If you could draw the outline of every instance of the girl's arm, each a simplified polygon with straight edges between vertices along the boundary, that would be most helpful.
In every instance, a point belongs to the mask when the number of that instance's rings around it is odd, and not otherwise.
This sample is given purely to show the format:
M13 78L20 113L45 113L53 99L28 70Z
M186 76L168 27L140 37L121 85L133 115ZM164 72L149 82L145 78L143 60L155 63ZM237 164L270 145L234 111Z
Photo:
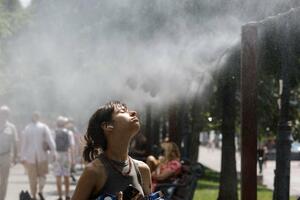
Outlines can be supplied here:
M143 182L142 189L143 187L144 195L149 195L151 192L152 183L151 178L151 174L150 169L146 163L140 161L139 163L138 161L138 166L141 173L142 178Z

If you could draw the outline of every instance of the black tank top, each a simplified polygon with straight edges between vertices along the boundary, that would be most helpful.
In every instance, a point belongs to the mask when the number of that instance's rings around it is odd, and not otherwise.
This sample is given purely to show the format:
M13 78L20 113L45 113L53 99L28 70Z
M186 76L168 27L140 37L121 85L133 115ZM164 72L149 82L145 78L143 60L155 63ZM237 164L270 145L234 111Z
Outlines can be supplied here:
M118 170L116 168L116 161L109 160L106 156L106 155L102 153L97 157L103 164L105 168L107 176L107 179L103 187L95 197L96 198L101 195L104 194L110 194L115 195L119 192L122 191L130 184L137 189L138 189L141 194L144 195L144 193L142 187L142 178L136 162L138 162L130 157L127 162L131 162L131 170L129 174L127 175L122 175L119 171L124 171L125 167L128 171L128 167L129 163L122 165L124 166L118 165Z

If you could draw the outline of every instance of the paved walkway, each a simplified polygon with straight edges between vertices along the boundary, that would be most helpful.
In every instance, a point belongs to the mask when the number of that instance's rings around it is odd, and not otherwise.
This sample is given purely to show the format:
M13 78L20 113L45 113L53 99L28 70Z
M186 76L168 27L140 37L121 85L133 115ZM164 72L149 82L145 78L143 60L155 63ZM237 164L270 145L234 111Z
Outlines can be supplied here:
M6 200L19 200L19 194L21 190L29 190L28 178L24 171L24 169L22 165L19 164L11 168L8 187L7 196ZM218 149L209 149L205 147L201 146L199 149L199 161L208 167L216 171L220 171L221 163L221 151ZM300 161L291 161L291 173L290 194L294 196L300 196ZM275 161L268 161L267 165L263 172L263 182L268 188L273 189L273 181L274 177ZM50 173L47 177L47 184L45 188L44 194L47 200L56 200L57 198L55 181L55 177ZM237 163L237 169L240 173L240 155L236 153ZM73 191L76 185L71 185L71 191Z
M19 194L21 190L29 190L28 178L22 165L21 164L17 164L17 165L11 168L10 172L8 189L7 193L6 200L19 200ZM55 177L51 174L48 174L47 179L47 184L44 189L44 195L46 199L47 200L54 200L58 199L58 197L56 191ZM70 188L73 193L75 186L73 183Z
M206 166L214 170L219 172L221 168L221 153L220 149L208 148L203 146L199 146L199 154L198 161L205 165ZM300 161L292 161L291 164L290 185L290 195L293 196L300 196ZM276 161L268 161L266 166L263 170L263 184L267 186L268 188L273 189L275 162ZM239 173L241 168L240 166L241 161L240 154L238 153L236 154L237 166L237 170Z

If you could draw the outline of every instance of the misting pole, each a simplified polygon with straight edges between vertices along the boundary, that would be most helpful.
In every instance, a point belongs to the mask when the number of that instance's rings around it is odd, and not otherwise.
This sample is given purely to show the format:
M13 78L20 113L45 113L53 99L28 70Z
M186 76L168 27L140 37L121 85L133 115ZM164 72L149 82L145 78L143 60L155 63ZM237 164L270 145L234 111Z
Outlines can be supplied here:
M257 89L257 25L253 23L250 23L242 27L241 56L241 141L241 200L256 200L257 198L257 152L257 114L256 116Z

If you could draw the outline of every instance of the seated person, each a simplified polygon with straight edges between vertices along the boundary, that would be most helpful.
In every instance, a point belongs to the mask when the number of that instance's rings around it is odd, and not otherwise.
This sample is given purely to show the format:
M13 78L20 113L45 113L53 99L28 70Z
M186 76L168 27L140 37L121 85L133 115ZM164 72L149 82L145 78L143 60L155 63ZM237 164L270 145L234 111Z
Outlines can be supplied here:
M163 142L161 145L164 150L164 156L160 158L159 163L155 170L152 173L152 185L153 183L152 191L156 191L156 187L158 183L162 183L171 182L180 174L181 170L180 156L180 152L178 146L173 142Z
M160 163L164 158L164 153L165 149L164 147L166 143L170 142L169 138L167 136L160 144L159 146L155 145L151 148L152 155L150 155L146 158L146 162L149 167L151 172L155 171L158 166Z

